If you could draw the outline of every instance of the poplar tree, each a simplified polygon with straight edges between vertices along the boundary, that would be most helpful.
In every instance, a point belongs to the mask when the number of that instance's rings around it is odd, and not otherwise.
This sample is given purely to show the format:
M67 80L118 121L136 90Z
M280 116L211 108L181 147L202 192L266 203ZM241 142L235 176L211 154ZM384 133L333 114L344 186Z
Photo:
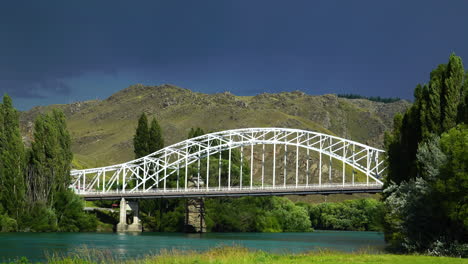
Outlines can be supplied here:
M433 248L436 240L448 246L466 242L465 235L468 229L466 222L462 223L461 219L466 219L466 207L458 206L466 196L466 148L466 144L460 142L466 141L466 127L460 126L455 133L457 123L466 122L467 104L466 92L468 85L468 79L462 65L461 58L451 54L448 64L439 66L431 72L429 84L423 86L418 85L414 92L415 99L413 104L403 116L399 115L395 116L393 132L385 134L385 142L388 166L388 174L385 180L384 201L387 207L385 230L386 239L394 246L402 247L409 251L416 251L441 250ZM447 252L442 254L453 254L448 252L457 252L456 247L448 248L440 247ZM444 142L438 136L449 138L447 134L453 134L453 138Z
M44 202L49 206L53 206L57 198L58 193L67 191L70 183L70 172L73 155L71 151L71 139L66 127L66 123L64 113L54 109L52 113L39 116L35 121L34 132L34 140L32 143L30 158L30 165L31 173L28 178L31 185L32 199L34 201Z
M70 173L72 160L73 160L73 154L71 150L71 139L69 133L67 129L66 120L64 113L60 110L54 109L50 117L55 128L57 135L57 146L59 155L57 167L58 173L57 175L58 179L57 192L63 192L67 190L71 181Z
M139 120L138 125L134 139L134 146L136 157L137 158L144 156L157 151L164 147L164 141L162 135L161 127L155 118L152 119L151 124L148 131L147 119L145 114L143 113ZM143 213L147 215L149 222L154 222L156 218L152 215L159 210L159 221L162 216L162 199L158 200L144 200L140 202L140 208ZM156 187L160 186L155 181L149 180L147 184L150 185L157 184ZM147 148L144 152L142 146L147 146ZM171 179L169 179L168 184L171 185ZM152 173L156 173L153 170Z
M143 112L138 121L138 125L133 139L134 147L135 158L139 158L145 156L149 154L149 145L148 147L149 137L148 120L146 114L144 113Z
M24 166L24 147L20 133L19 124L19 114L13 106L11 98L7 95L4 95L1 107L0 121L3 123L0 126L0 135L1 139L0 144L0 171L2 194L3 194L1 200L5 210L12 217L18 221L24 208L25 186L23 174Z
M385 143L389 156L389 160L398 160L401 162L389 162L389 176L387 180L388 183L392 181L398 184L402 181L414 178L418 174L416 162L416 155L419 143L429 138L434 134L439 135L454 127L457 123L464 122L467 110L465 102L465 90L468 89L468 83L462 63L461 58L452 53L447 64L441 64L431 72L429 84L423 86L419 84L416 86L414 94L415 99L413 105L403 116L401 124L398 122L399 127L394 127L394 132L385 137Z
M438 134L441 133L441 99L440 97L442 90L444 80L444 76L446 68L446 64L440 64L436 69L431 72L430 76L430 80L427 91L425 99L427 103L427 110L426 114L427 118L425 125L426 125L428 130Z
M86 214L83 210L84 202L69 189L70 181L70 172L73 155L71 149L71 140L67 129L65 115L59 110L54 109L52 113L39 116L35 121L34 132L34 139L31 150L29 162L28 178L30 194L30 199L34 206L34 211L43 213L37 214L36 219L31 220L32 229L42 231L49 231L58 229L60 231L75 231L94 230L96 226L96 218Z
M462 101L460 104L458 118L458 123L463 123L468 124L468 71L467 71L464 78L464 83L462 91L461 99Z
M447 131L452 128L456 125L458 110L458 106L460 102L461 90L462 92L464 74L465 74L461 58L455 55L456 54L451 54L447 67L445 75L444 85L442 91L441 100L442 130Z
M163 140L161 128L159 124L155 118L153 118L150 126L149 133L148 150L148 154L155 152L163 148L164 148L164 140Z

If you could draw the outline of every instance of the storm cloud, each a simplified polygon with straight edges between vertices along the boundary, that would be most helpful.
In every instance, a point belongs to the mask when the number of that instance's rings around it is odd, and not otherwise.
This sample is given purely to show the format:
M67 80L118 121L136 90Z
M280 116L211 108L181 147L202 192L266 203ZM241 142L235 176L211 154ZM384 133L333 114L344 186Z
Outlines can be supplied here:
M203 92L220 92L228 90L241 95L299 89L311 93L360 93L366 95L395 96L411 99L413 87L419 82L427 81L429 71L440 63L444 63L452 51L468 61L468 34L463 34L466 30L468 1L451 1L450 5L437 1L394 1L390 2L362 1L219 1L204 1L70 1L9 1L0 5L0 93L8 93L21 102L20 108L28 108L36 104L54 103L68 103L62 100L89 99L95 96L108 96L134 82L157 84L168 82Z

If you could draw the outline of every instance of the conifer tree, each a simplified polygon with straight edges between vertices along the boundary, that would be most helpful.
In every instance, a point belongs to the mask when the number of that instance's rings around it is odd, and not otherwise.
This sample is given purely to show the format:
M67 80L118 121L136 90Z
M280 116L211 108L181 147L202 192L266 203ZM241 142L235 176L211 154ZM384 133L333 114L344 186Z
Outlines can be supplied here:
M149 153L152 153L164 148L164 141L162 135L161 126L160 128L159 124L155 118L153 118L150 127L149 133L148 150Z
M148 144L149 140L149 136L148 121L147 117L145 113L144 114L143 112L138 121L138 125L133 140L134 144L134 148L135 158L139 158L147 155L150 153Z

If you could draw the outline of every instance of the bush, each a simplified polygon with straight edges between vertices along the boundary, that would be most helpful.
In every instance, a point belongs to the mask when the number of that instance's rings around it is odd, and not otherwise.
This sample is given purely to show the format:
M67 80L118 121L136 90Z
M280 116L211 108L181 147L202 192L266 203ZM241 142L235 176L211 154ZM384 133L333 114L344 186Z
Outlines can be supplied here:
M294 204L293 202L286 198L274 197L244 197L240 198L209 199L205 202L207 213L207 227L209 231L222 232L302 232L311 230L311 226L307 211L303 208Z
M382 231L383 206L382 203L374 199L359 199L357 200L350 200L339 203L304 204L304 203L299 204L306 209L309 215L312 227L315 229L334 230L372 231Z

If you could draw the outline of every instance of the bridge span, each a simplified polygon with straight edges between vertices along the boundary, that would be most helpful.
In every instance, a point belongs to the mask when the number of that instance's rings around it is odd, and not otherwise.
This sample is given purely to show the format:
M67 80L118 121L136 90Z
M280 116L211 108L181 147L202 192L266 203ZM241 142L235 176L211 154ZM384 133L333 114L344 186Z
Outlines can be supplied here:
M191 218L199 220L197 232L203 232L203 197L277 196L289 195L375 193L382 191L382 177L385 172L384 151L355 141L312 131L284 128L245 128L211 133L176 143L144 157L120 164L97 168L71 171L72 182L70 188L87 200L120 200L120 220L117 226L117 231L141 231L142 227L138 216L138 200L143 199L168 198L187 198L186 213L186 226ZM133 223L128 225L127 212L129 208L134 212ZM190 217L190 208L195 209L198 216Z
M71 171L72 182L70 186L75 192L86 199L146 198L205 197L263 195L314 194L373 192L380 191L382 186L381 178L385 171L383 155L385 151L350 140L312 131L284 128L245 128L211 133L174 144L149 155L129 162L105 167Z

